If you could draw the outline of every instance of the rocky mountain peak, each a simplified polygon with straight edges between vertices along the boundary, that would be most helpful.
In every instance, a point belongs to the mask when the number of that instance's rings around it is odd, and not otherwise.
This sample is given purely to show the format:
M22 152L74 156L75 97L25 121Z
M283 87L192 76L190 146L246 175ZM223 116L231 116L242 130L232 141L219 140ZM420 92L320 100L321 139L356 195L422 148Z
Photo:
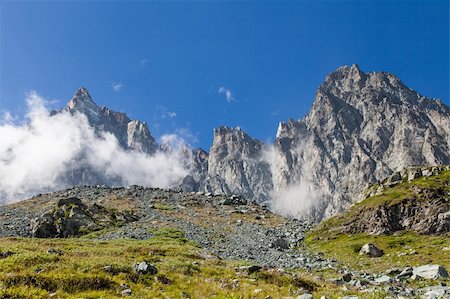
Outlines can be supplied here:
M71 100L67 103L66 108L69 111L73 113L76 112L83 114L86 116L91 124L96 123L101 123L101 110L95 103L92 99L87 89L81 86L75 93Z
M127 144L128 148L130 148L147 153L153 153L157 151L158 145L156 141L152 136L150 132L146 123L136 120L134 120L127 123L127 137L128 135Z
M261 150L262 142L251 137L239 127L233 128L222 126L214 129L214 137L210 152L213 154L221 156L225 156L229 154L244 155L251 155Z
M91 97L87 89L83 87L82 87L77 90L72 98L67 104L67 108L70 110L74 110L85 107L98 107L94 102Z

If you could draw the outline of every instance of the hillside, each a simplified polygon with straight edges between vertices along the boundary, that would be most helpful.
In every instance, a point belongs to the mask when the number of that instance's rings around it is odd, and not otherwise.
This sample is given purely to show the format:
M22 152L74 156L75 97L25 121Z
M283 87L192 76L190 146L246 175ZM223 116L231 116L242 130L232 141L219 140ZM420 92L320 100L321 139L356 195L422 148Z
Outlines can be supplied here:
M307 248L312 251L323 253L326 258L334 258L350 269L372 272L383 272L395 268L402 269L408 266L413 267L423 264L438 264L450 269L450 234L450 166L445 167L425 167L411 168L395 174L367 189L367 198L352 206L347 212L329 219L323 222L308 232L305 242ZM382 251L382 256L375 258L359 254L362 247L368 243L372 244Z

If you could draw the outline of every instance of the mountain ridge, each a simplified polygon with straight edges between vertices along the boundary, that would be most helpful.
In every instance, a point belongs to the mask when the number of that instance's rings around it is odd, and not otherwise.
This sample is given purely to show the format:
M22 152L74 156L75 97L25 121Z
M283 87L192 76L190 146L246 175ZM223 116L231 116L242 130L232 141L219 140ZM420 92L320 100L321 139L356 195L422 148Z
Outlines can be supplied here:
M186 144L178 148L181 166L186 169L187 175L169 187L186 191L202 191L214 194L241 195L258 203L269 204L274 211L297 218L318 221L344 211L353 203L362 198L365 187L405 167L420 165L439 165L450 164L450 108L439 100L426 98L403 84L399 78L387 72L373 72L365 73L356 65L341 67L327 76L316 92L310 111L303 118L279 123L274 144L267 144L250 136L240 128L220 127L213 130L214 137L209 153L202 149L190 149ZM114 111L106 107L99 107L92 99L87 89L83 87L77 90L62 112L77 113L84 115L95 132L100 136L104 133L112 134L124 150L152 156L169 153L174 150L170 145L158 144L145 123L138 120L130 120L126 114ZM106 176L92 170L88 167L72 173L69 181L74 185L94 184L121 185L120 179Z

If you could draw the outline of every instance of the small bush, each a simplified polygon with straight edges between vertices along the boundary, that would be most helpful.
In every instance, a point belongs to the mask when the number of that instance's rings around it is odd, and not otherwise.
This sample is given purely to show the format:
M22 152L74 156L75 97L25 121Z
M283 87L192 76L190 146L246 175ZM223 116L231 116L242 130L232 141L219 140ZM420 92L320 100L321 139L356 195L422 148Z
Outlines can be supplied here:
M351 244L350 247L352 250L352 252L356 253L360 253L359 252L361 249L363 245L359 243L355 243L357 244Z

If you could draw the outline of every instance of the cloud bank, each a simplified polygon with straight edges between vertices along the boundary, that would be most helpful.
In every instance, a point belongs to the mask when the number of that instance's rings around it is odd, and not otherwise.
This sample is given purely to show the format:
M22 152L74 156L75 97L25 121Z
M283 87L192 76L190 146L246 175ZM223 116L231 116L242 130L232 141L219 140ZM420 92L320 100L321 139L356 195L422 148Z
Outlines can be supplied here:
M185 161L185 153L176 150L168 152L159 152L151 157L141 152L125 150L119 144L117 140L112 134L106 133L97 134L90 126L85 116L81 114L71 114L66 111L54 114L46 108L46 102L37 93L33 92L27 96L27 111L23 123L14 123L10 113L6 113L0 122L0 203L8 203L29 197L36 194L65 188L71 185L69 178L74 173L88 173L85 175L95 176L124 185L137 184L147 186L166 188L173 186L189 173Z

